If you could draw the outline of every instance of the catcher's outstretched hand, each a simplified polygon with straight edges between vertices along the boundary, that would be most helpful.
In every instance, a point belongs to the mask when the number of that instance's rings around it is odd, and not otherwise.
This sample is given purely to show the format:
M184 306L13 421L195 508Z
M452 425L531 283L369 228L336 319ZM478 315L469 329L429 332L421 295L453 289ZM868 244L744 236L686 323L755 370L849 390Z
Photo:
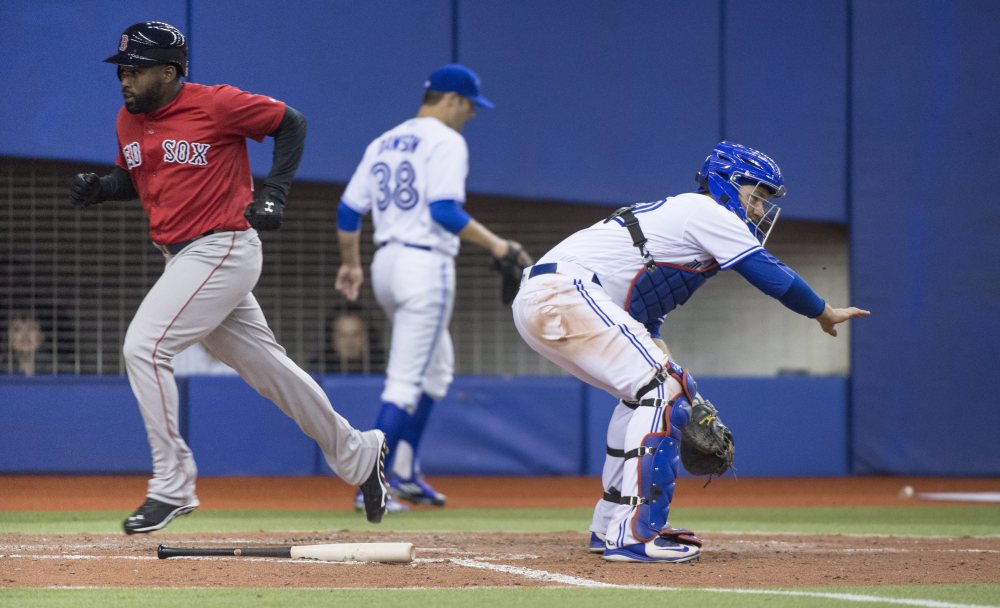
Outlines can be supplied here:
M523 269L533 264L532 258L517 241L507 240L507 251L501 256L494 256L494 268L501 276L501 300L507 306L511 305L518 291L522 277Z
M356 301L359 295L360 289L364 279L362 267L358 266L341 265L336 276L335 287L348 301Z
M828 303L824 310L816 319L824 332L836 338L837 334L836 325L856 317L862 317L871 315L870 311L861 309L855 307L839 308L831 308Z

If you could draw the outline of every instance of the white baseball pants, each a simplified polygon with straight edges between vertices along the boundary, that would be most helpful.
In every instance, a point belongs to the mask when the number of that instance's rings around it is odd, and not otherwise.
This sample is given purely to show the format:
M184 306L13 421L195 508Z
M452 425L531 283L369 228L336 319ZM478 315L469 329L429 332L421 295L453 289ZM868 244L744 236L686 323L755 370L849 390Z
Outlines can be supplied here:
M673 398L680 390L680 384L670 376L666 382L640 394L666 364L667 356L653 341L645 327L614 302L600 286L592 281L593 274L573 265L559 263L559 273L545 274L530 278L528 269L513 304L514 322L521 336L534 350L576 377L623 400L633 401L641 397ZM640 447L646 434L664 430L669 410L665 407L639 407L631 409L619 403L612 415L607 434L608 446L626 451ZM631 521L636 511L635 507L602 501L597 502L590 530L604 534L618 547L639 542L632 533ZM605 461L602 479L604 490L615 488L628 497L638 495L638 460L609 457Z
M453 309L455 289L455 271L454 258L446 254L397 243L390 243L378 249L373 258L371 269L373 291L378 302L392 323L391 343L385 387L381 397L384 402L393 403L412 413L422 393L426 393L435 400L442 398L453 380L454 366L453 344L448 330Z

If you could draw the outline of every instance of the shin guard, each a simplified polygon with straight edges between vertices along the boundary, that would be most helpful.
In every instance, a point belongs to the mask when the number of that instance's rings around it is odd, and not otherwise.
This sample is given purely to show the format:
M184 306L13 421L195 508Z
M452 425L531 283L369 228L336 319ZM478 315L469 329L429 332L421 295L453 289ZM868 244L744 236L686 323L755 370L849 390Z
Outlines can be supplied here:
M679 466L679 440L672 437L667 433L650 433L644 437L642 444L638 449L638 497L623 497L623 502L634 500L638 507L632 519L632 535L643 543L653 539L668 527L668 514L675 487L675 482Z

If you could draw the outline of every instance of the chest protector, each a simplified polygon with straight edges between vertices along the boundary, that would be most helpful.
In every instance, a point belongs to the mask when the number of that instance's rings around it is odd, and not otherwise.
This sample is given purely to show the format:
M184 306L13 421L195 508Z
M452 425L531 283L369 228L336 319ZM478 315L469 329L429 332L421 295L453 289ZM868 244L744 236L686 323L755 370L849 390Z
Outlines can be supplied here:
M670 265L658 265L648 252L645 246L647 241L633 212L635 204L618 210L605 221L610 221L617 217L621 217L633 240L633 244L639 251L642 256L645 268L634 278L628 295L628 311L631 316L646 326L661 322L664 316L680 305L684 304L697 289L718 272L719 268L717 264L702 270L694 271Z

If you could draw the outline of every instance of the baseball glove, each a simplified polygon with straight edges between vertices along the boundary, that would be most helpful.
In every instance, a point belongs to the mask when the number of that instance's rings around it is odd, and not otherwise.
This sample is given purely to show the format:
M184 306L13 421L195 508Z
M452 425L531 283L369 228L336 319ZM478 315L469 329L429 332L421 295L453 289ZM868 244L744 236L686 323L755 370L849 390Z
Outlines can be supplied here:
M692 407L690 420L682 432L680 451L681 460L686 470L693 475L721 475L731 468L734 458L734 441L732 433L720 420L716 408L708 401L696 399Z
M518 291L524 269L528 264L523 263L527 257L519 244L508 240L508 249L505 255L493 259L495 269L501 276L501 300L507 307L511 305Z

